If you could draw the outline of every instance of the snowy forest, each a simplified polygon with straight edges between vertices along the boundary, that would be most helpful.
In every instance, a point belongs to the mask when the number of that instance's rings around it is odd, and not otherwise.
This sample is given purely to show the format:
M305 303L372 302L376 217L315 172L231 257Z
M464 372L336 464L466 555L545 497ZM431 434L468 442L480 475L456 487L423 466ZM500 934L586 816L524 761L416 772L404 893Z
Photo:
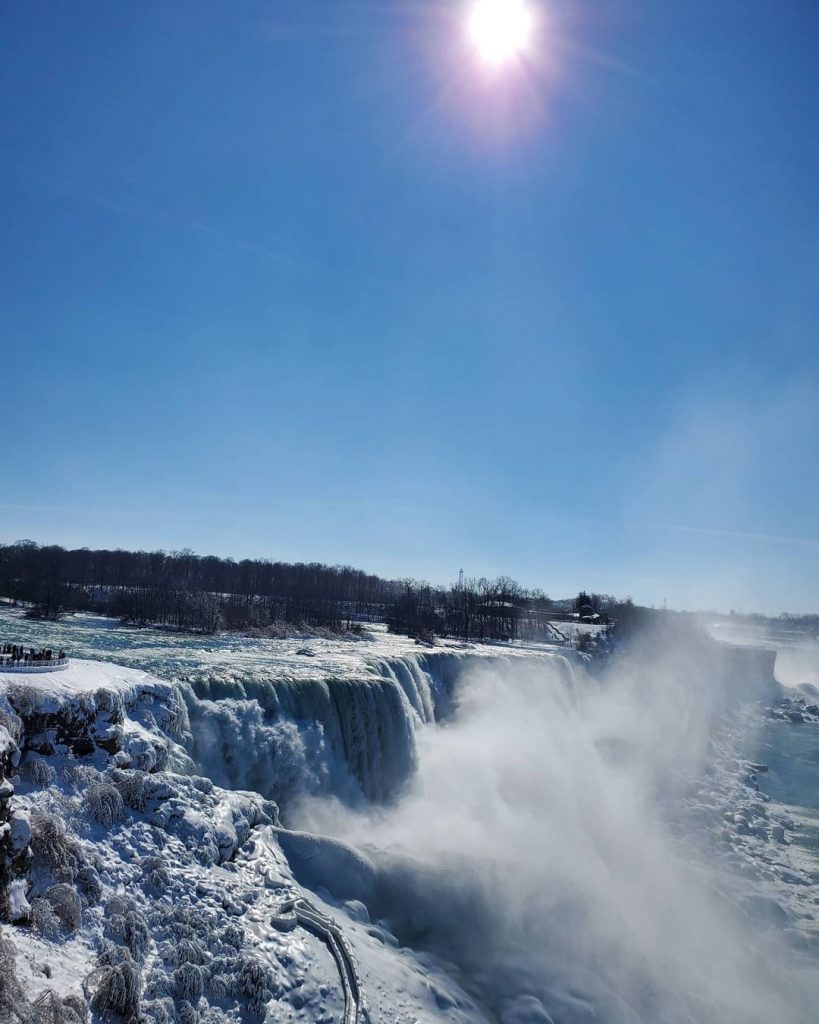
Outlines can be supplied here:
M200 556L191 551L144 551L72 549L27 540L0 546L0 595L28 606L32 617L55 619L67 611L93 610L130 624L150 625L212 633L220 629L273 629L278 624L343 631L360 630L365 622L386 621L393 631L424 637L435 635L471 639L537 638L549 632L547 622L583 606L604 619L615 609L613 597L583 594L570 601L553 601L540 589L527 589L509 577L467 579L447 587L412 580L389 580L351 567Z

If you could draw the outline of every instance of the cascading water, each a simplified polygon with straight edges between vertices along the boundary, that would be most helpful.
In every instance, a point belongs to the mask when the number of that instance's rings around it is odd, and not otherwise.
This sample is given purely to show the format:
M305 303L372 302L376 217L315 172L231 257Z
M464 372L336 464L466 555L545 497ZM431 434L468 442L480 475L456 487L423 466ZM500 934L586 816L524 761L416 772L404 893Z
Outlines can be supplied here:
M728 731L741 708L776 693L771 659L691 641L673 646L670 638L613 664L600 678L586 677L559 660L487 659L462 670L457 687L457 712L445 728L418 730L417 771L389 807L351 806L319 797L302 802L293 817L301 832L281 834L280 843L301 882L338 900L358 900L404 944L444 957L470 992L501 1024L761 1024L776 1020L805 1024L813 1021L817 984L809 932L782 934L782 923L797 919L763 887L766 874L790 877L769 821L759 851L729 827L741 804L743 816L761 801L744 784ZM733 866L742 852L742 872Z
M336 678L288 679L253 676L227 680L200 677L180 684L188 705L191 722L193 759L218 783L235 788L252 788L285 804L307 792L332 794L352 803L362 800L381 802L394 798L417 765L417 732L420 727L443 721L452 714L458 679L474 659L467 654L429 653L373 660L365 674Z
M234 788L251 788L286 805L307 794L333 795L351 804L367 801L381 803L395 798L417 767L418 729L446 721L454 712L459 681L470 668L484 659L466 653L430 652L373 660L365 674L335 678L288 679L253 676L229 680L200 678L181 684L191 717L192 757L217 783ZM570 688L574 685L573 666L563 655L548 659Z

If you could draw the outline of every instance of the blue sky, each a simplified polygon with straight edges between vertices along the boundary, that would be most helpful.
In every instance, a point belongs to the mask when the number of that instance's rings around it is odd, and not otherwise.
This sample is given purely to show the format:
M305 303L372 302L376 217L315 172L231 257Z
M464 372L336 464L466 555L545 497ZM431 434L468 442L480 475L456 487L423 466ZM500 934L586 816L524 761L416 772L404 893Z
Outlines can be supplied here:
M439 581L505 572L558 597L584 587L674 606L806 611L819 608L819 61L819 8L812 2L540 2L536 49L525 62L488 75L465 46L464 4L446 0L116 4L79 1L6 5L2 21L0 170L2 342L0 538L94 546L190 548L205 553L350 563L391 576L413 575Z

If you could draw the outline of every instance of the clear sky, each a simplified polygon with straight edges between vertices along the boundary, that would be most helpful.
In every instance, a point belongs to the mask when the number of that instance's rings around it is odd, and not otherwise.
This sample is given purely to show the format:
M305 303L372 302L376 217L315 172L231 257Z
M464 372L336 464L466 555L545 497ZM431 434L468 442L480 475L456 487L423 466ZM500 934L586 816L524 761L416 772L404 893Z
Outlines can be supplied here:
M473 51L459 0L269 0L265 2L32 2L4 4L2 24L0 168L2 345L0 363L0 538L94 546L193 548L202 553L350 563L391 576L415 575L436 581L506 572L557 597L586 587L673 606L805 611L819 609L819 9L814 0L624 0L533 3L538 28L522 58L491 69Z

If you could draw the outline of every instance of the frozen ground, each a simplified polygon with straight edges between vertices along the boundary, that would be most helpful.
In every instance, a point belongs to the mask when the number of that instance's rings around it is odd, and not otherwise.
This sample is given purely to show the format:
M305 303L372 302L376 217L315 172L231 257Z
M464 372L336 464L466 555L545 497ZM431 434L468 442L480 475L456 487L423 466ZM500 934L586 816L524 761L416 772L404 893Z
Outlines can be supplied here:
M503 1024L728 1024L775 1020L812 1024L817 998L817 879L814 854L788 800L796 789L810 790L816 723L766 719L765 708L783 694L740 664L739 680L713 669L714 649L689 647L617 661L603 679L586 675L582 660L550 648L425 648L384 634L367 641L204 639L111 627L87 615L50 629L5 612L0 619L10 639L63 645L81 660L20 690L21 676L0 677L10 727L24 752L6 771L16 790L7 802L19 848L26 814L33 827L30 862L21 848L13 851L15 925L1 926L18 948L17 969L29 1001L44 989L77 993L138 993L143 1019L184 1024L219 1020L377 1021L491 1021ZM768 773L758 765L769 728L779 729ZM71 897L53 886L72 886L79 898L80 926L72 931ZM55 845L68 856L50 856L55 825L68 831Z
M24 721L16 735L24 752L15 768L12 823L30 822L33 856L16 883L18 927L2 929L17 947L17 973L30 1002L46 991L92 997L104 972L124 962L135 970L134 990L145 1020L279 1019L324 1022L344 1020L344 980L330 942L335 915L344 921L334 945L348 950L373 1020L440 1021L442 1000L450 1020L482 1019L475 1005L443 971L404 948L358 904L329 905L296 883L277 841L277 808L255 794L219 790L206 778L185 773L193 767L183 750L187 729L184 708L173 688L137 670L77 660L68 672L36 677L30 689L17 674L0 675L0 696L8 722L16 715ZM282 927L282 908L308 896L316 918L311 928L301 919ZM117 753L99 747L80 757L73 750L87 736L107 742L112 722L121 732ZM80 921L62 922L59 885L71 890ZM12 1009L0 999L0 1011L13 1020ZM72 724L58 737L57 722Z

